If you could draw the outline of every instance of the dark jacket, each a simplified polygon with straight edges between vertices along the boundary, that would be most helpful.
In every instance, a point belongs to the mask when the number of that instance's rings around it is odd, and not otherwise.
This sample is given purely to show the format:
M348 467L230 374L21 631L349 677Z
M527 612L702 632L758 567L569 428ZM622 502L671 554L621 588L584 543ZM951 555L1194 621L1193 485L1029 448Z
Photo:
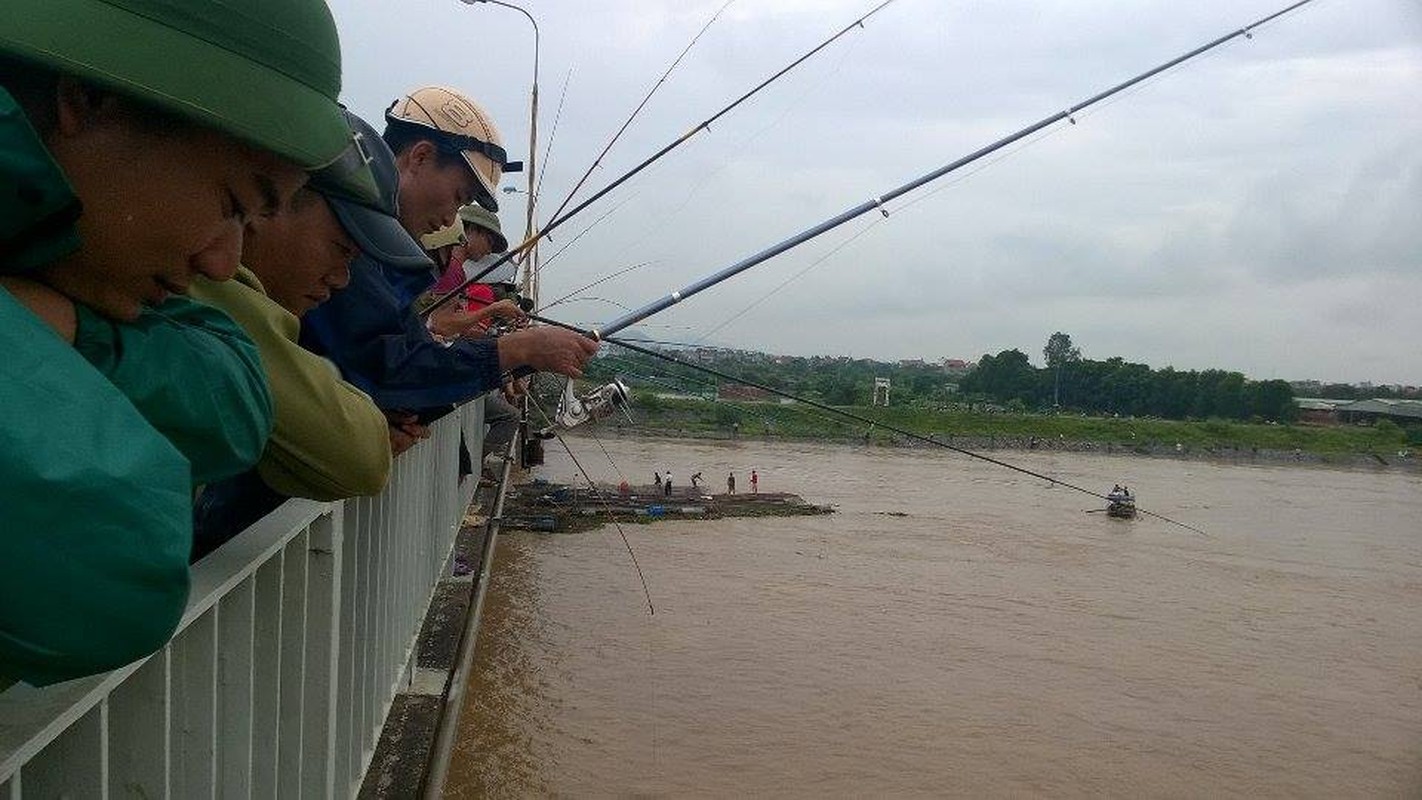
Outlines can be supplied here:
M410 305L413 295L433 284L433 276L425 268L423 281L410 270L389 269L398 280L392 281L383 266L362 254L352 266L350 284L302 318L301 345L332 360L348 381L369 394L378 406L387 410L420 411L459 404L499 387L501 378L495 340L460 340L449 346L436 341Z

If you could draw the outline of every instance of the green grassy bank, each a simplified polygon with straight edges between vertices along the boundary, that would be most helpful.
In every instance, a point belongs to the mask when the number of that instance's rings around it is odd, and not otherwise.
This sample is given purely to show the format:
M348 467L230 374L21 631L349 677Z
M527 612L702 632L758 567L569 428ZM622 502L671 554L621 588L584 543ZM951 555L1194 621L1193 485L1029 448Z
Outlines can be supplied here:
M1417 432L1409 433L1390 421L1368 426L1334 426L1259 424L1221 421L1181 421L1135 418L1109 418L1057 415L898 408L843 407L847 411L923 435L992 446L1122 450L1154 453L1278 455L1300 452L1324 459L1379 455L1392 461L1400 451L1417 450ZM633 408L634 424L621 421L620 426L646 434L717 438L744 437L871 442L877 444L900 444L903 437L883 429L833 418L804 406L767 403L730 404L699 400L639 399Z

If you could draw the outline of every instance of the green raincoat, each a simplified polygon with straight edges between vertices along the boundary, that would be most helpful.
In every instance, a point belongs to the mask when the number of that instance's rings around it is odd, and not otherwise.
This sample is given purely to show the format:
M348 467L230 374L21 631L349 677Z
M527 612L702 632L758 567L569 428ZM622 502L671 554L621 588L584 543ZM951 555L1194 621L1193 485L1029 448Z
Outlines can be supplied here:
M158 307L145 310L134 323L114 323L81 306L76 307L78 325L74 347L128 397L144 417L179 449L192 465L192 483L202 485L247 471L261 458L273 428L273 404L257 347L228 315L219 310L184 297L173 297Z
M166 642L185 609L188 587L187 558L191 543L191 471L188 461L140 415L128 398L46 324L0 289L0 479L0 687L16 679L42 685L113 669L151 653ZM10 96L0 89L0 274L26 271L73 251L79 243L72 228L78 206L63 176Z

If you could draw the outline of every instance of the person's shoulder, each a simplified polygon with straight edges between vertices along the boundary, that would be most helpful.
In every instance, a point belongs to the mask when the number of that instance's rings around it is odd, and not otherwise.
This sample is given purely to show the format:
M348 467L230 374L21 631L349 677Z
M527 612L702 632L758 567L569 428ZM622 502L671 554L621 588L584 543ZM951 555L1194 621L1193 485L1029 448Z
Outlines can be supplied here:
M233 279L221 282L198 277L190 287L189 299L213 307L228 314L250 335L254 337L267 330L273 330L283 338L294 340L300 324L293 314L268 296L256 275L242 267Z
M255 274L244 268L239 268L237 274L231 280L217 281L201 276L195 278L189 288L188 297L194 300L219 307L229 304L254 305L258 306L275 305L275 301L268 297L262 284Z

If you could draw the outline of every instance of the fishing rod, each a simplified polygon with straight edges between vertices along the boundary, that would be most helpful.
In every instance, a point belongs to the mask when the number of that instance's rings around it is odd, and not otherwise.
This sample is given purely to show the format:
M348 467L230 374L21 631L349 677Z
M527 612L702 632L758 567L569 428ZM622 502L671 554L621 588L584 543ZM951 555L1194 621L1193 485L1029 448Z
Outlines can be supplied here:
M890 214L885 204L1063 120L1076 124L1074 115L1157 75L1240 37L1251 38L1253 30L1313 1L1298 0L1285 8L1261 18L1246 26L1215 39L997 140L965 156L866 201L840 214L761 251L592 331L594 339L616 333L774 257L790 250L867 213L877 210L886 218Z
M468 285L475 283L498 267L524 252L561 225L702 131L708 130L712 124L780 78L855 28L863 28L865 21L896 0L883 0L879 4L813 48L665 146L561 216L556 216L542 229L459 286L438 298L420 314L425 316L451 300Z
M672 73L706 32L735 0L727 0L707 21L650 89L595 158L593 162L553 213L552 218L559 217L594 172L601 164L604 158Z
M859 423L878 427L916 441L938 447L1060 486L1109 502L1109 497L1096 491L1023 467L921 434L820 402L789 393L771 386L686 360L618 338L603 334L600 339L628 350L689 369L715 376L720 379L753 387L779 397L800 403L817 410ZM1203 530L1163 515L1137 507L1139 513L1182 528L1208 538L1209 534ZM531 314L530 319L589 335L593 332Z

